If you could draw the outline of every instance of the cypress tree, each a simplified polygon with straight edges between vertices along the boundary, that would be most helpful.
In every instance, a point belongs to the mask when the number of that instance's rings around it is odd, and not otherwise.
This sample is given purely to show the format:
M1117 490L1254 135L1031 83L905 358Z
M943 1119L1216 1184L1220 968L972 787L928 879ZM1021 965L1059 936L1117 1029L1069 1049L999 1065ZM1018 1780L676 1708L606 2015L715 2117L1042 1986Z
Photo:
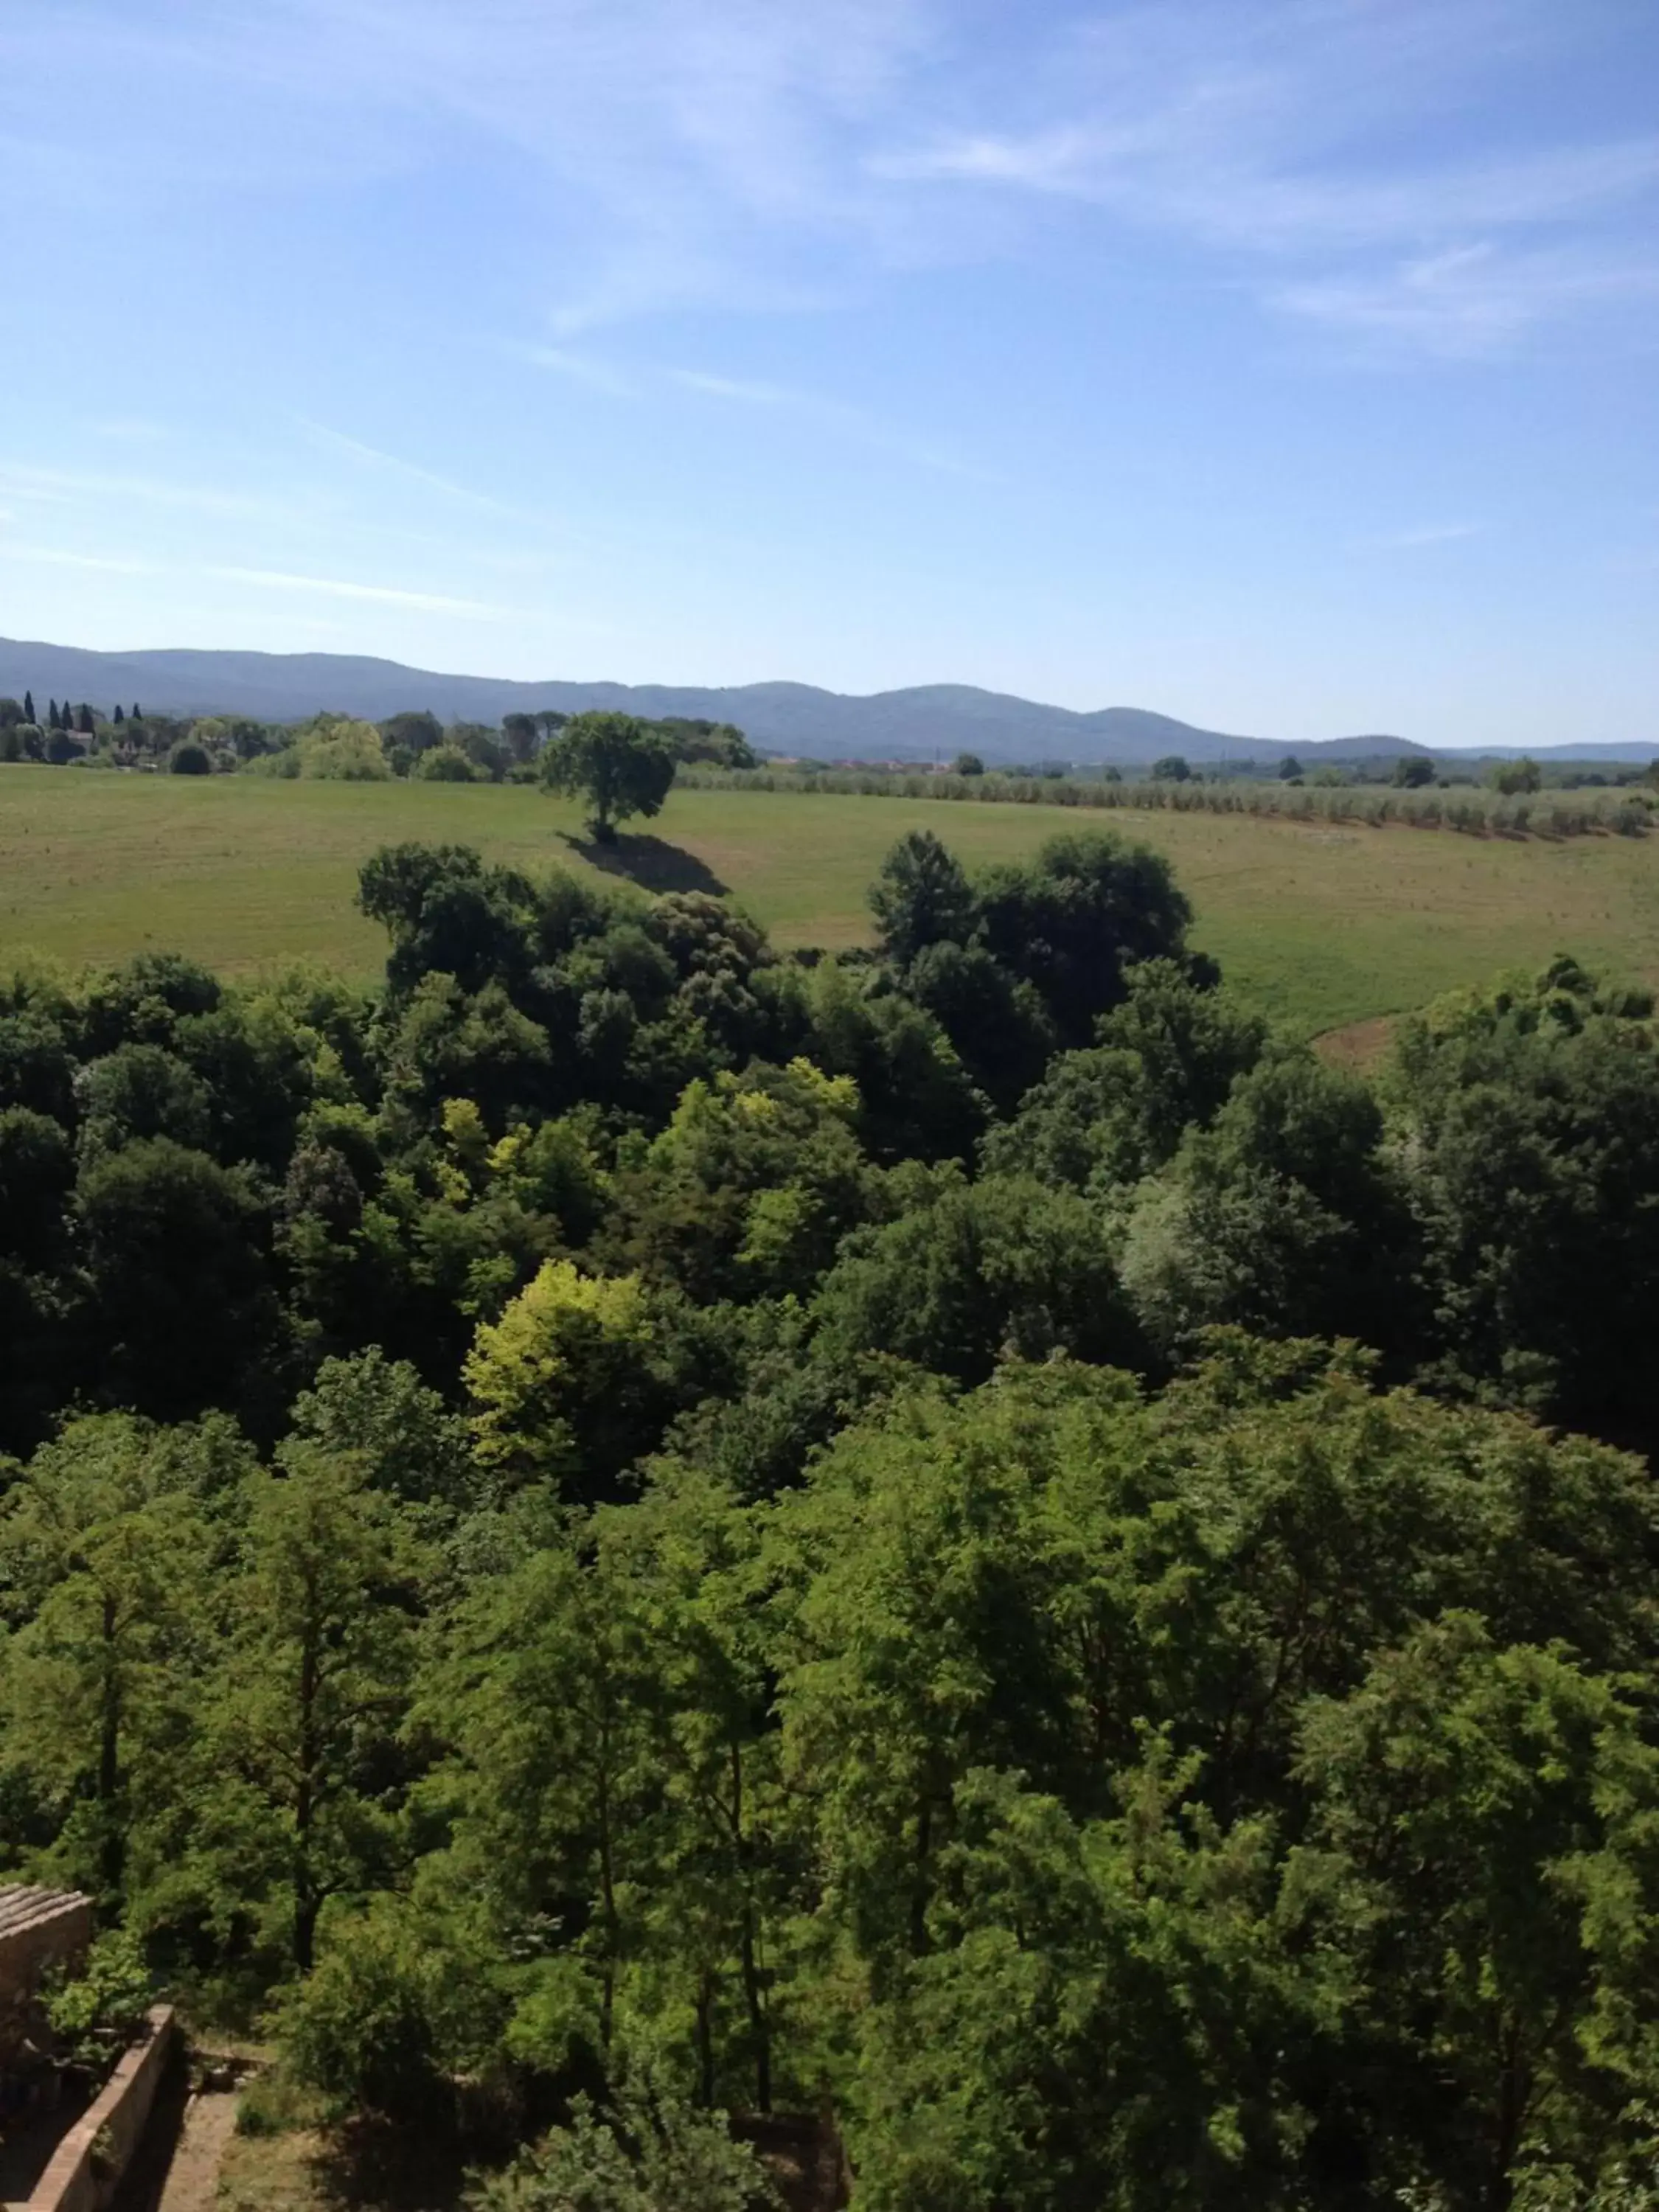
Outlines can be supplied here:
M94 725L92 709L88 702L82 702L76 710L76 726L78 734L91 736L94 734Z
M113 708L112 720L115 725L121 725L125 720L124 711L121 704L118 702Z
M35 712L32 695L32 691L26 690L24 700L24 718L26 721L32 723L35 721Z
M51 731L56 731L59 728L58 709L55 698L50 698L47 728Z
M131 719L137 720L143 720L141 707L135 702L131 712Z

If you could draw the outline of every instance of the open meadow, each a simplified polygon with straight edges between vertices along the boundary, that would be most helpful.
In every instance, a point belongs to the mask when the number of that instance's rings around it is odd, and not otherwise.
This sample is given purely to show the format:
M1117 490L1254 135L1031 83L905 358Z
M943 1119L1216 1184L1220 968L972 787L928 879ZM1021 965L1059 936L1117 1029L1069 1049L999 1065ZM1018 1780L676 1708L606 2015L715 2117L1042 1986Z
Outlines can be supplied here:
M973 866L1025 854L1056 830L1106 828L1166 851L1197 912L1194 941L1215 955L1237 988L1285 1022L1312 1035L1376 1019L1511 965L1538 965L1560 949L1620 974L1659 978L1659 841L1598 836L1564 841L1480 839L1454 833L1124 810L1106 819L1060 808L811 794L678 790L647 835L624 838L619 862L652 888L700 887L728 890L767 924L780 945L852 946L869 938L864 893L888 847L908 828L931 828ZM230 974L301 957L368 979L379 970L383 939L352 907L356 867L379 844L410 839L459 842L526 868L590 867L577 805L522 787L123 775L11 765L0 769L0 964L40 955L72 967L121 961L140 946L175 949Z

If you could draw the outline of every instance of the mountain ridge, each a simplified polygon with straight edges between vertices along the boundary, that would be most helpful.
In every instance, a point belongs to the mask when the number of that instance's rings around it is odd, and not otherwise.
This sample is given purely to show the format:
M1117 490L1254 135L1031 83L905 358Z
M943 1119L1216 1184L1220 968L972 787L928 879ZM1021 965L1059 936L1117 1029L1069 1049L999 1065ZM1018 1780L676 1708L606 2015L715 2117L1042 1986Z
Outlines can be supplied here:
M401 710L428 708L444 718L498 721L507 712L614 708L650 717L680 716L737 722L757 746L773 752L835 758L932 760L969 750L992 760L1142 767L1164 754L1179 753L1195 764L1277 760L1288 752L1307 763L1446 751L1388 733L1354 735L1304 743L1211 730L1144 708L1116 706L1080 712L965 684L938 684L853 696L785 679L722 686L519 680L432 672L379 657L168 647L112 653L0 637L0 696L84 699L107 710L116 699L173 714L235 713L272 720L297 720L327 708L379 720ZM1560 747L1559 757L1646 758L1652 746Z
M1117 706L1083 713L973 686L942 684L853 696L784 679L732 686L627 684L609 681L524 681L431 672L378 657L165 648L108 653L38 641L0 639L0 695L65 696L107 707L117 698L163 712L243 714L269 720L296 720L327 708L381 720L394 712L429 707L445 719L499 720L505 712L615 708L650 716L678 715L738 722L759 748L830 757L929 759L967 749L1002 759L1139 766L1176 751L1197 763L1282 757L1285 741L1209 730L1146 709ZM1397 737L1342 738L1294 748L1316 759L1425 750Z

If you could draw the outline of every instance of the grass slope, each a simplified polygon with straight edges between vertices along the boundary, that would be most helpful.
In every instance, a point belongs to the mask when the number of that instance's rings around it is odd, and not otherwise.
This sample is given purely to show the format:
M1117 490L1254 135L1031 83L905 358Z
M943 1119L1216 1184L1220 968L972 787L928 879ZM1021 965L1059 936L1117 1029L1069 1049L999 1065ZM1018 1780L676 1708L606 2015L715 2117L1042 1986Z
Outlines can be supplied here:
M1191 814L1115 812L1107 820L1058 808L781 793L676 792L647 839L628 841L628 864L654 887L727 888L769 926L778 944L847 946L868 939L864 891L892 841L912 826L933 829L973 865L1027 854L1054 830L1104 826L1168 852L1199 916L1195 940L1218 957L1233 983L1279 1018L1312 1034L1396 1012L1510 964L1538 965L1560 948L1620 973L1659 976L1659 842L1590 837L1556 844ZM143 946L179 950L228 972L307 957L366 979L378 972L384 940L351 907L356 867L380 843L415 838L465 842L526 867L590 865L568 840L580 837L579 809L521 787L147 777L9 765L0 769L0 968L37 954L71 965L116 962Z

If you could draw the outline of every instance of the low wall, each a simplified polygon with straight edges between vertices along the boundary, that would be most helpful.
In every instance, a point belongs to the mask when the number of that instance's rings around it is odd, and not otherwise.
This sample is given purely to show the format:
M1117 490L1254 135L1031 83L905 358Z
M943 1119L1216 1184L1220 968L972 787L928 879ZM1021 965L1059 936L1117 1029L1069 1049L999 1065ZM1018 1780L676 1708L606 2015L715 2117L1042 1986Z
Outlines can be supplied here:
M97 2099L64 2136L28 2200L25 2212L97 2212L112 2194L142 2136L173 2042L175 2026L173 2008L160 2005L149 2011L146 2039L127 2050Z

